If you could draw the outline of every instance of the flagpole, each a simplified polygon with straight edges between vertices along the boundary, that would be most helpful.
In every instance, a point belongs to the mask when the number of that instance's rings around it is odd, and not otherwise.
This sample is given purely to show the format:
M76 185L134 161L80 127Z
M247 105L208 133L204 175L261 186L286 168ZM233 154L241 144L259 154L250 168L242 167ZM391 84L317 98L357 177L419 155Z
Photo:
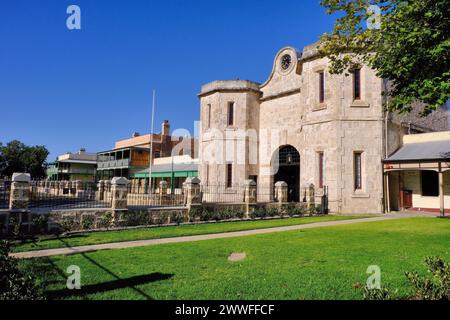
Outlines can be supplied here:
M149 169L149 194L152 194L152 171L153 153L153 139L154 123L155 103L155 96L156 94L154 89L153 91L152 107L151 124L150 138L150 142Z

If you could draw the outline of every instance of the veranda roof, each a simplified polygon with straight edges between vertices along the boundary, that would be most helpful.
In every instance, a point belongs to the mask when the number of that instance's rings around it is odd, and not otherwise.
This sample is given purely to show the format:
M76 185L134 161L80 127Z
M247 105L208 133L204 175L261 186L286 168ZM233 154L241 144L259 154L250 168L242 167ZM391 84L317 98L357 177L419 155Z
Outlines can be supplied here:
M415 162L422 161L434 161L438 162L445 161L450 161L450 140L443 140L439 141L432 141L412 143L408 143L403 146L396 152L385 160L383 161L386 163L393 163L415 161Z

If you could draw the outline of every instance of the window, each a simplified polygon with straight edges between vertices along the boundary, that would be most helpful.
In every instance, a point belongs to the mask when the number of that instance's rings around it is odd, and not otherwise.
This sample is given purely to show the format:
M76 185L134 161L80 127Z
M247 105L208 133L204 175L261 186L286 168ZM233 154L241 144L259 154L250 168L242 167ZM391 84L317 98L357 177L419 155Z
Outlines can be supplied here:
M324 76L324 72L322 71L323 72L319 72L319 102L322 103L324 102L325 98L325 85L324 80L325 82Z
M234 124L234 103L232 102L231 101L228 105L228 120L227 122L228 126L233 126Z
M439 180L438 173L434 171L421 171L422 196L426 196L435 197L439 196Z
M211 104L208 104L207 107L207 128L210 128L211 124Z
M361 98L361 69L355 69L353 72L353 84L354 100L360 100Z
M226 174L227 174L226 178L226 182L227 188L231 188L233 183L232 168L232 164L227 164L227 170Z
M354 189L357 190L361 190L362 188L362 153L360 152L355 152L354 155Z
M319 188L323 188L324 186L324 154L323 152L319 152L318 155L318 159L319 177L319 184L318 182Z
M206 185L209 185L209 164L207 164L206 167Z

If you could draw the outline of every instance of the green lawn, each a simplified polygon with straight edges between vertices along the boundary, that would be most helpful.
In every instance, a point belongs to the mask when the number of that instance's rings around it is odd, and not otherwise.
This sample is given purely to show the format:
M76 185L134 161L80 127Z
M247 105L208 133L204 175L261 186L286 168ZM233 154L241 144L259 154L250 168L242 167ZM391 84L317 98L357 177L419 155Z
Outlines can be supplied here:
M270 220L245 221L194 225L188 225L152 228L133 229L118 231L113 231L86 233L56 238L46 238L30 242L18 244L13 247L13 252L18 252L39 250L64 247L67 246L77 246L98 244L128 241L153 239L206 234L247 230L285 226L307 224L317 222L344 220L362 218L357 216L322 216L318 217L311 217L293 218Z
M424 257L436 254L450 261L450 219L424 218L409 218L303 230L234 238L116 250L102 251L63 257L27 260L21 261L21 265L33 274L40 277L40 283L50 291L59 295L67 293L65 273L68 266L76 265L81 268L82 290L66 298L77 299L307 299L360 299L362 295L355 287L366 282L368 265L378 265L382 269L382 285L397 289L399 295L405 296L410 292L403 272L416 270L425 274ZM227 257L233 252L247 252L247 259L240 262L228 262Z

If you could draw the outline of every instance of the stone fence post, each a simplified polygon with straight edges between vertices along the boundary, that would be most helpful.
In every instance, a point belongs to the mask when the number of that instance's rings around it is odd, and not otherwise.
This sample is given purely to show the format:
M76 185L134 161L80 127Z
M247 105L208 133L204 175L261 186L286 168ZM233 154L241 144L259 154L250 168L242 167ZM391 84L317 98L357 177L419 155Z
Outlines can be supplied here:
M280 205L288 202L288 186L286 182L282 181L279 181L275 183L275 193L277 201Z
M85 190L84 189L85 185L83 181L77 180L75 183L76 192L76 196L79 197L83 195Z
M308 209L315 208L315 188L314 184L310 184L307 188L307 205Z
M167 181L163 180L159 182L159 201L160 205L165 205L168 198L167 192L168 188L168 184Z
M103 201L104 199L105 186L105 182L104 180L100 180L97 185L97 200L99 201Z
M104 200L106 200L111 201L112 197L111 190L111 180L105 180L104 198Z
M255 181L251 180L246 180L244 183L245 189L244 193L245 209L245 218L249 218L251 213L253 213L255 206L257 202L257 185Z
M112 213L113 217L112 222L112 226L116 227L121 225L123 221L123 214L126 213L127 209L128 185L128 179L121 177L114 177L111 181L111 196L112 200L111 205L113 211Z
M60 194L60 181L55 181L54 191L54 195L57 196L61 195Z
M10 194L10 198L9 209L12 210L27 210L29 205L30 195L30 184L31 178L30 174L24 173L14 173L12 177L12 181Z
M202 204L201 186L200 185L201 182L199 178L195 177L188 177L183 185L183 189L185 200L185 204L187 208L186 214L184 218L185 222L189 222L190 218L190 213L193 206L197 206Z
M126 210L127 208L128 185L128 181L126 178L120 177L114 177L111 181L112 204L112 209L115 210Z

